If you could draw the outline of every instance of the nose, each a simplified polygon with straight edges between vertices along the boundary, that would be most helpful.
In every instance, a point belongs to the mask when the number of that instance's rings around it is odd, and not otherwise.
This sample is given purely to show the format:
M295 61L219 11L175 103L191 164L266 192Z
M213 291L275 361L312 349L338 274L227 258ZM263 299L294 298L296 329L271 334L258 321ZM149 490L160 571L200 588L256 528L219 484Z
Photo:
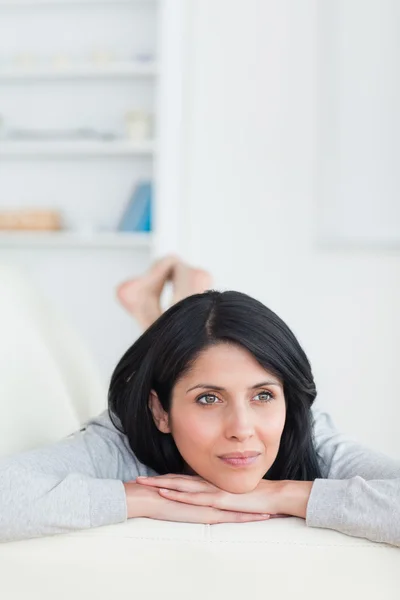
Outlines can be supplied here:
M226 417L225 428L225 433L226 437L231 439L233 438L239 441L243 441L253 436L255 431L254 422L254 411L248 406L242 404L233 406L230 408Z

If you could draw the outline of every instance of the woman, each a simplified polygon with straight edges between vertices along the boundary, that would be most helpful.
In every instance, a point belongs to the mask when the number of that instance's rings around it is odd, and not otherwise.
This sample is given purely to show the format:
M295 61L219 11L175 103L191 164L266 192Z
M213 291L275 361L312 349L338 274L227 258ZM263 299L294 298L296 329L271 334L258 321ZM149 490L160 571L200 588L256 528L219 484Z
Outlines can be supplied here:
M158 262L143 278L123 284L118 291L119 298L144 326L150 326L121 358L111 378L108 409L70 437L50 446L10 457L0 462L0 541L21 539L122 522L128 518L141 517L199 523L239 522L266 520L272 516L296 516L305 519L308 526L330 528L352 535L400 546L400 463L348 440L336 431L329 416L314 407L316 392L310 364L294 335L276 314L249 296L236 292L202 292L210 284L206 273L190 269L173 256ZM173 278L175 304L160 316L160 296L167 279Z

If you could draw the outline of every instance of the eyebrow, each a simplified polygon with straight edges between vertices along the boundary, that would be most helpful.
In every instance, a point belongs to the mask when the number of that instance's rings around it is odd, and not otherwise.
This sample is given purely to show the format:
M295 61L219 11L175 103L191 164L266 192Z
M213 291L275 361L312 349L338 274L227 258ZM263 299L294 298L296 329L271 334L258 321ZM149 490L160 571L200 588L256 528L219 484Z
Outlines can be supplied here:
M198 388L203 389L211 389L219 391L226 391L226 389L222 387L210 384L205 384L201 383L203 384L198 384L188 389L186 393ZM271 385L275 386L282 387L280 383L273 381L264 381L248 388L249 390L256 389L260 387L268 385L271 386Z

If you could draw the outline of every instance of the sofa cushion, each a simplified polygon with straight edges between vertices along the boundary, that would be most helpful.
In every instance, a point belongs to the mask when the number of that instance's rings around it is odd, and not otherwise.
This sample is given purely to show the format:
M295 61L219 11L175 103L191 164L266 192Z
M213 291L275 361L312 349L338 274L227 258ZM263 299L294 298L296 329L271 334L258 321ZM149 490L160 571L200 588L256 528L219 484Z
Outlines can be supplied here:
M333 600L398 600L400 583L400 549L387 545L345 535L331 530L308 528L304 520L293 517L256 523L205 525L177 523L144 519L132 519L123 524L0 545L0 598L25 598L43 600L93 598L97 600L115 598L192 600L213 598L234 600L246 598L290 600L298 598Z

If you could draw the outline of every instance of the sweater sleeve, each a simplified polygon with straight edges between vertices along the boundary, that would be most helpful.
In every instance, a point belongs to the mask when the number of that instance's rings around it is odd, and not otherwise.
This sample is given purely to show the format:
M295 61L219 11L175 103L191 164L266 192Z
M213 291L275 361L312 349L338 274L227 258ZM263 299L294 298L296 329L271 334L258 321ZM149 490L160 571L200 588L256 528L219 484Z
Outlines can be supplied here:
M330 416L319 409L313 411L315 416L314 427L315 444L324 479L315 479L308 503L306 515L306 524L311 527L318 527L332 529L346 534L400 547L400 462L360 444L338 432Z
M127 509L125 491L120 471L121 452L118 446L120 438L110 427L104 426L105 418L89 421L86 427L54 444L0 459L0 542L4 542L71 532L76 530L124 522L127 518ZM128 475L133 479L138 472L132 459L132 472Z

